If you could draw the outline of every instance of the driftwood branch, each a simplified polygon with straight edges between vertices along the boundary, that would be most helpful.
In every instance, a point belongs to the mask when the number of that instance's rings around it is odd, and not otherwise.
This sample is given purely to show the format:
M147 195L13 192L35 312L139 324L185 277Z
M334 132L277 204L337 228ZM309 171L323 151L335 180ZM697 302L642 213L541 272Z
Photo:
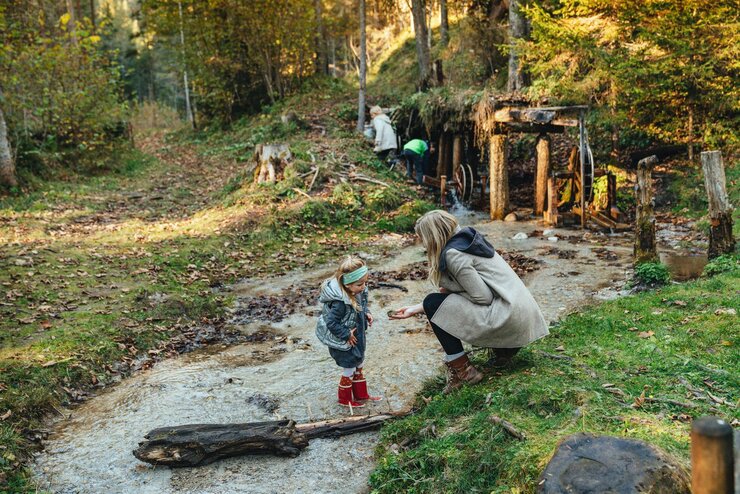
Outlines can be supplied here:
M378 429L388 419L409 415L409 411L349 417L297 425L294 421L288 420L235 424L196 424L159 428L151 431L133 452L134 456L144 462L173 467L187 467L202 466L227 457L255 454L272 454L280 456L297 457L308 445L310 439L325 437L336 437Z
M522 432L517 429L509 422L497 416L492 416L488 418L491 422L501 427L509 434L513 437L520 441L526 440L526 435Z

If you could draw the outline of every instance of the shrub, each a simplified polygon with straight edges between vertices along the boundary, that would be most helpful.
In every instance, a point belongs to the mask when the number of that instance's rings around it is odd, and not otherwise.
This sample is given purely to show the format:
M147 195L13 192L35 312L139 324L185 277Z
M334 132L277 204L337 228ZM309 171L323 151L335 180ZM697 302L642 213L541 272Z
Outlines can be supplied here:
M704 268L703 275L709 277L722 273L729 272L740 269L740 257L730 254L719 256L711 260Z
M638 284L650 286L660 286L666 284L670 279L670 274L667 267L663 264L659 262L646 262L638 264L635 268L634 277L635 282Z
M394 187L382 187L370 191L365 194L365 203L370 210L376 212L381 212L394 210L403 204L404 198L400 191Z

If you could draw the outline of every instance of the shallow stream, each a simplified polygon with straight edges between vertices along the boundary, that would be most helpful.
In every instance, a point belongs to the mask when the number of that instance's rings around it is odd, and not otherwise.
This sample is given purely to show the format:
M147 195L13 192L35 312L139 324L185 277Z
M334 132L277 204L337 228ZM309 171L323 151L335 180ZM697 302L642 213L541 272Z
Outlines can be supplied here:
M198 468L169 469L142 464L131 453L147 432L158 427L183 424L253 422L287 417L301 422L340 417L349 412L335 404L339 370L314 335L316 306L306 306L275 323L240 319L240 307L257 297L279 295L307 286L316 286L332 273L329 267L268 279L246 280L230 288L236 299L233 321L248 333L262 332L255 342L236 346L212 348L161 362L125 380L79 406L65 411L65 418L53 424L53 432L33 465L41 487L57 493L354 493L367 491L367 479L373 468L373 450L377 442L378 433L362 433L338 439L317 439L298 458L256 457L233 458ZM485 233L497 249L538 259L540 268L524 277L549 322L592 298L611 298L617 295L630 268L631 245L629 236L608 236L573 230L552 230L545 235L537 222L495 223L481 221L479 216L468 216L462 219ZM409 405L425 380L441 374L442 351L422 318L389 322L386 311L419 302L432 286L420 279L393 282L409 290L386 286L371 290L371 307L377 320L369 334L365 368L370 391L384 395L385 400L355 412L370 413L401 409ZM407 270L425 259L420 245L402 247L402 237L390 236L386 239L393 255L386 257L365 255L372 270L390 272ZM511 240L516 233L528 234L525 240Z

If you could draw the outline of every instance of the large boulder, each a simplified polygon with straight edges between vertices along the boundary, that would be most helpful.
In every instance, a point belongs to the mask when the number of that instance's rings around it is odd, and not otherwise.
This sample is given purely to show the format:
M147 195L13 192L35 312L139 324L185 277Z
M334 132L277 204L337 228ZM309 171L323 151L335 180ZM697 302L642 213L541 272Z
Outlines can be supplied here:
M542 494L635 494L639 493L660 494L690 494L690 479L685 470L667 455L655 447L642 441L608 436L596 436L589 434L579 433L566 437L559 445L554 455L540 477L537 493Z

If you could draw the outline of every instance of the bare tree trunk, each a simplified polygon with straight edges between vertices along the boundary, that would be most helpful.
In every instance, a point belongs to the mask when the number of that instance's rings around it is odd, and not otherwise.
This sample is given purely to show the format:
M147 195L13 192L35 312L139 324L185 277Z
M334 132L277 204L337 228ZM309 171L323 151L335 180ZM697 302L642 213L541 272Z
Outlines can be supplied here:
M366 86L367 58L366 35L366 7L365 0L359 0L360 30L360 59L359 82L358 113L357 128L358 132L363 132L365 123L365 116L366 96L365 92Z
M735 247L735 240L732 233L733 227L732 208L729 202L726 190L726 180L721 151L710 151L700 153L706 189L709 201L710 233L708 257L712 258L733 252Z
M688 110L688 137L687 141L688 149L688 155L689 161L693 162L694 160L693 136L694 132L694 114L693 107L689 105Z
M76 13L73 5L72 0L66 0L67 9L69 16L69 20L67 26L69 32L71 36L72 43L76 45L78 42L76 32Z
M11 187L15 187L18 185L16 177L15 166L9 141L6 123L2 109L2 105L4 101L2 92L0 89L0 185Z
M634 253L634 260L636 264L644 262L652 262L658 259L655 234L656 232L653 200L651 170L654 165L657 161L657 156L650 156L639 161L637 170L636 197L637 201L636 212Z
M431 57L427 39L426 10L424 0L412 0L412 12L414 24L416 47L419 69L419 89L424 90L428 88L430 80L431 70Z
M316 73L324 75L328 75L328 60L327 53L326 32L323 20L323 11L322 0L314 0L315 13L316 19L316 38L315 42L316 48Z
M333 78L337 78L337 72L336 49L336 42L334 36L329 40L330 50L330 57L331 74Z
M444 46L448 44L449 38L449 28L448 17L447 0L440 0L440 42Z
M183 61L183 72L184 86L186 109L186 116L191 128L195 129L195 122L190 99L187 65L185 55L184 23L183 17L182 6L181 2L178 0L178 5L180 25L180 30L181 50Z
M490 171L489 175L490 179L490 215L492 220L503 220L508 209L509 191L508 183L507 148L506 144L507 136L502 134L494 134L490 139L489 149L490 161Z
M90 18L91 22L92 32L94 35L96 32L96 9L95 0L89 0L90 10Z
M455 134L453 138L452 149L452 171L451 175L454 180L457 176L458 170L463 160L463 140L461 135Z
M518 49L515 45L518 40L527 38L527 25L526 20L521 13L520 7L524 2L524 0L509 0L509 20L510 24L509 28L510 48L507 88L508 92L521 91L526 85L524 74L520 59L518 53Z

